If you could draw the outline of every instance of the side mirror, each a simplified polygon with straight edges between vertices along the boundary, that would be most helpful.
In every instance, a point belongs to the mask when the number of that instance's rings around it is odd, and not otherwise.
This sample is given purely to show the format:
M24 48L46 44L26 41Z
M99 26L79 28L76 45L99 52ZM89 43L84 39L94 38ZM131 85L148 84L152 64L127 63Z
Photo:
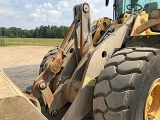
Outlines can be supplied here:
M109 2L109 0L106 0L106 1L105 5L108 6Z

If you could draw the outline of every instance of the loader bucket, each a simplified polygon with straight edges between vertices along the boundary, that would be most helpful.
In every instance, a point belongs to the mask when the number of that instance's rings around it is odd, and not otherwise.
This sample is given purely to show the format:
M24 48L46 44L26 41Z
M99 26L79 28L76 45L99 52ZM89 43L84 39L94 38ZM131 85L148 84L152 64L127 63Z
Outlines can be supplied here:
M9 80L9 79L1 69L0 70L0 119L3 120L45 120L46 118L41 113L29 100L21 91L20 89L13 84L11 80Z

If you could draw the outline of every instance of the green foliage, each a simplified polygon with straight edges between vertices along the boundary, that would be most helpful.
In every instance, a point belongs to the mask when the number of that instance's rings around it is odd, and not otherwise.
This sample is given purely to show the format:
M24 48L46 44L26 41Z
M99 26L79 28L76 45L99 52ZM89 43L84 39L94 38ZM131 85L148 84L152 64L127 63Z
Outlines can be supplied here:
M64 26L56 27L58 26L45 26L41 25L43 26L37 27L33 30L34 29L30 30L22 30L21 28L11 27L7 29L8 28L2 27L0 29L0 36L4 36L8 38L64 38L64 37L68 30L68 27Z
M6 46L6 41L4 37L0 37L0 46Z
M6 42L6 46L55 46L59 45L62 41L62 39L48 39L44 38L46 39L36 38L5 38Z

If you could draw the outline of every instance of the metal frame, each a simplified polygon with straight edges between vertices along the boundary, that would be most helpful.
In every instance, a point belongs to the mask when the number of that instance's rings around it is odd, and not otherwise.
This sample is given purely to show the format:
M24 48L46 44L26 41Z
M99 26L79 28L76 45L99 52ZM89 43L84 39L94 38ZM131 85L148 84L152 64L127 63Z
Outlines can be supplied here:
M134 21L134 16L132 16L128 19L127 19L125 23L121 25L109 36L104 35L102 39L103 39L101 43L95 47L93 47L91 32L90 13L90 8L87 3L83 3L74 7L74 20L66 36L63 41L57 54L52 57L47 61L48 66L46 68L35 81L33 87L33 95L39 100L43 100L43 102L48 108L49 113L53 116L57 115L57 110L61 109L67 102L73 103L64 117L66 119L81 119L85 116L88 115L92 108L93 93L96 79L103 68L105 63L108 58L110 58L113 53L120 49L124 42L126 36L130 34L131 30L127 30L132 26L133 19ZM65 47L73 32L75 33L74 46L74 51L68 55L65 61L63 61L62 53ZM52 93L52 88L48 86L50 86L50 81L56 74L60 74L58 80L59 84L58 87L54 93ZM76 111L72 110L76 108ZM95 60L98 61L99 62L95 62ZM64 67L62 70L62 66Z
M138 34L139 33L145 30L149 27L159 24L156 19L155 25L149 21L144 23L140 26L135 26L140 23L134 23L135 21L139 21L141 17L139 14L132 14L124 20L122 24L115 23L110 26L107 30L112 31L108 36L108 31L102 36L100 42L94 47L92 41L90 17L90 6L86 3L85 3L74 6L74 20L70 27L68 32L61 45L57 53L50 58L47 62L47 67L38 77L34 82L32 94L40 101L42 100L41 105L46 105L49 112L51 116L55 116L59 113L57 111L61 109L68 102L72 103L66 114L64 115L63 119L67 120L76 119L82 119L89 114L92 109L93 95L95 83L98 76L103 69L104 65L109 58L117 51L121 49L128 41L126 38L134 33L133 29L134 30L139 30ZM74 32L74 47L68 47L71 51L67 52L65 60L64 60L63 56L66 46ZM58 76L56 80L56 85L57 89L53 92L52 88L53 85L49 82L54 79L55 76ZM151 24L148 26L143 26L147 23ZM112 27L116 25L118 27Z

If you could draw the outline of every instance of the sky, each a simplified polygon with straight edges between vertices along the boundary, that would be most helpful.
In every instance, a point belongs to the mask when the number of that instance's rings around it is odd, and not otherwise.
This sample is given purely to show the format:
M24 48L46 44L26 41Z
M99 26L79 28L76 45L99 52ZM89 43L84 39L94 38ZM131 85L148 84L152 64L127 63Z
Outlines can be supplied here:
M14 27L25 29L35 29L35 28L40 26L41 25L47 25L66 26L70 26L73 20L73 7L78 4L85 2L89 3L91 10L91 21L103 17L108 17L112 18L112 11L113 7L112 6L112 1L114 0L111 1L109 6L107 8L105 5L105 0L0 0L0 27L7 27L5 28Z

